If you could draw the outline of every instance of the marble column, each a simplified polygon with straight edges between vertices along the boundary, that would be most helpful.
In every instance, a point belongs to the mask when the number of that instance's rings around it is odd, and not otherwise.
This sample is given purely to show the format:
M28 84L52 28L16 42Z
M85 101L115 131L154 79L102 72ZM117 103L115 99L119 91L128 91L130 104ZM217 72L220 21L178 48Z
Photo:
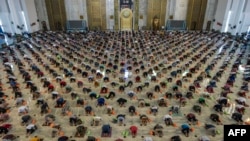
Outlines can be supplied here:
M114 0L114 28L115 30L119 30L120 29L119 24L119 13L120 15L119 8L120 10L119 5L119 0Z
M138 24L139 18L139 0L134 0L134 19L133 17L134 21L134 28L132 29L137 30L139 29L139 24L138 26L139 22Z
M107 25L107 29L109 30L113 30L115 25L114 20L114 0L106 0L106 20L107 24L105 25Z
M0 6L1 11L0 14L0 24L2 25L2 29L4 33L5 32L13 34L15 33L15 29L13 20L12 19L10 8L8 4L8 1L4 0L0 0L1 5Z
M215 23L213 25L213 29L216 30L224 32L226 25L227 18L229 13L228 13L230 8L230 4L228 0L218 0L217 9L215 15L215 19L214 17L215 21L214 21Z
M146 27L147 23L147 14L148 0L139 0L139 29L144 29Z
M42 29L42 25L41 22L44 21L45 21L48 29L50 29L49 21L48 20L48 16L46 8L45 0L34 0L36 9L39 22L40 29Z
M213 23L213 18L214 20L216 10L217 8L218 0L208 0L206 11L205 17L204 20L203 29L206 29L207 25L207 22L210 21ZM212 24L211 27L212 29Z
M166 16L167 14L166 20L172 18L173 19L175 12L176 4L176 0L168 0L167 3L167 9Z
M24 31L28 30L27 29L25 25L26 25L25 23L23 14L22 9L20 2L21 1L9 0L8 3L10 9L10 13L12 21L10 21L14 24L12 24L13 26L13 30L14 28L15 33L20 34Z
M188 0L175 0L176 2L174 15L173 19L176 20L186 20L187 11L188 7Z
M34 1L36 0L22 0L21 3L22 3L23 11L24 13L27 26L27 32L32 33L40 30L38 16L37 17L37 12L35 7L35 3Z
M89 27L88 24L88 17L87 8L87 4L86 0L82 0L82 5L81 5L83 9L83 13L82 13L84 18L83 18L86 22L86 26Z

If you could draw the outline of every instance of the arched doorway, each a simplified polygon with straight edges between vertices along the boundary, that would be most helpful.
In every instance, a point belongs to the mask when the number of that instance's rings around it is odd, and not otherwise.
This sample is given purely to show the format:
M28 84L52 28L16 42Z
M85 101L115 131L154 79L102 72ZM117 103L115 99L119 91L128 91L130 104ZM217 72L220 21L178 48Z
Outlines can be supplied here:
M128 8L124 8L124 10L123 8L120 14L120 29L123 30L132 30L132 22L133 14L132 10Z

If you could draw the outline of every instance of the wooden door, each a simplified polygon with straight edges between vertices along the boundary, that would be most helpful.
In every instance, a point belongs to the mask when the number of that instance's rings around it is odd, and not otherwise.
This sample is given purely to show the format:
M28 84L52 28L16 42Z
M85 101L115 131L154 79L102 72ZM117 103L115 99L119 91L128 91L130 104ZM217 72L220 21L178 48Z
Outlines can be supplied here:
M45 0L46 6L48 17L50 28L50 30L66 30L66 18L65 5L64 0Z
M187 20L187 25L188 29L193 30L202 30L204 22L204 20L207 4L207 0L189 0L188 7L187 17L186 22Z
M107 29L106 24L106 0L87 0L87 7L88 17L88 21L89 29L92 30L105 30Z
M166 6L167 8L167 0L148 0L147 18L147 29L153 29L154 18L155 20L156 18L159 25L156 26L161 27L158 29L161 29L162 26L165 26Z

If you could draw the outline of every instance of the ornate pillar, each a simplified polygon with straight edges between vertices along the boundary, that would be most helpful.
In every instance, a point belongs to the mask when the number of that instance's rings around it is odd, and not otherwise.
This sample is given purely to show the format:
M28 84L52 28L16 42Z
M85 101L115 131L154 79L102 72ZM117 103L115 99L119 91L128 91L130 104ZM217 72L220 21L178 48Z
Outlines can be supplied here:
M133 17L134 21L134 30L138 30L139 28L139 0L134 0L134 19Z
M119 30L119 12L120 14L119 9L119 0L114 0L114 30Z

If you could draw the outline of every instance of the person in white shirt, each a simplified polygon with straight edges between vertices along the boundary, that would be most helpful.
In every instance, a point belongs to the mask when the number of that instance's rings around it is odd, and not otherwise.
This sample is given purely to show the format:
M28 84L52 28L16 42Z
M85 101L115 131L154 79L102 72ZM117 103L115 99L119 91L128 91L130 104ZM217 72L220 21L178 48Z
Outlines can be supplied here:
M165 122L165 120L170 118L171 120L172 118L172 116L168 114L164 115L163 119Z
M228 98L224 97L219 97L218 102L220 104L224 106L230 106Z
M173 125L172 116L168 114L166 114L165 116L164 114L163 120L164 120L166 125Z
M239 104L235 106L237 110L238 109L245 107L244 106Z
M237 104L235 108L239 113L244 114L245 112L245 106L243 105L238 104L238 106Z
M248 106L246 103L246 98L242 97L238 97L236 100L238 103L239 104L246 106Z
M16 99L16 106L20 105L24 102L26 101L22 98L20 97L19 97L17 98Z
M31 134L37 129L36 125L35 125L32 123L31 123L27 126L26 127L26 134L27 136Z
M22 106L18 108L18 113L20 114L24 114L28 113L28 107L25 105Z
M102 119L100 116L94 116L93 119L93 124L94 126L98 126Z
M127 93L130 98L133 98L135 94L132 90Z
M75 76L71 76L73 77L70 77L70 82L75 82L76 81L76 77Z
M97 121L95 120L101 121L102 118L100 116L96 116L92 119L94 120Z
M209 137L207 136L201 136L199 139L199 141L210 141Z
M156 114L158 111L158 107L156 106L152 106L150 110L152 112L150 113Z
M159 101L161 101L165 100L164 97L159 97Z
M40 79L41 82L43 82L48 79L44 76L43 75Z
M152 141L154 140L150 137L146 137L145 136L144 141Z
M61 76L57 76L56 79L57 82L59 82L63 79L62 78Z
M50 94L52 94L52 99L56 99L57 98L59 93L56 91L54 91Z

